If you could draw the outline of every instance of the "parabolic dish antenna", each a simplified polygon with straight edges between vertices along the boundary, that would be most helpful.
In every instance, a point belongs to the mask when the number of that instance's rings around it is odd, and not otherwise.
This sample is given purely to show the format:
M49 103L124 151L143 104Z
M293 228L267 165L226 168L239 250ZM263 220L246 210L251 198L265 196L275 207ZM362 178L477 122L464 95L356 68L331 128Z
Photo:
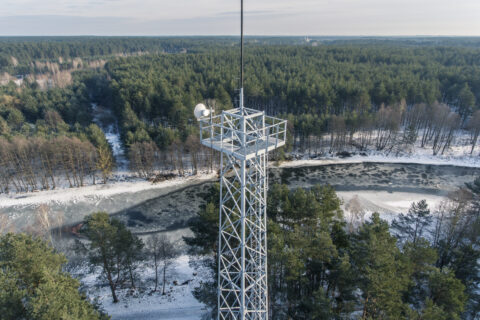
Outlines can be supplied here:
M194 114L197 119L203 118L209 116L210 114L210 110L202 103L198 104L197 104L194 110Z

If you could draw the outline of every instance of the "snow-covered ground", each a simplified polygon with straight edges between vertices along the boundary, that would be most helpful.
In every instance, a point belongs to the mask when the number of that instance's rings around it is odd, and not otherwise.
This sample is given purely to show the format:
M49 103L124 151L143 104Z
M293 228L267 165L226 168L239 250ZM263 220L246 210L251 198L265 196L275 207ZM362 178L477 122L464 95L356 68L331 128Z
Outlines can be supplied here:
M348 223L357 225L369 219L374 212L380 213L381 218L391 222L399 213L407 213L412 203L422 200L426 200L431 211L435 213L435 210L445 198L444 196L421 193L400 192L372 191L365 190L361 191L341 191L336 193L343 202L341 206L344 211L345 219Z
M97 299L107 313L114 319L130 319L152 320L157 319L174 320L199 320L207 311L205 306L194 298L192 291L200 282L210 276L209 271L201 267L195 268L189 264L190 257L184 254L176 259L167 270L166 295L162 295L162 267L159 268L159 286L156 292L152 292L154 285L154 269L152 264L147 262L143 264L139 270L139 278L136 285L138 289L133 293L128 289L118 288L117 294L120 301L113 304L110 288L106 286L98 286L98 277L101 271L99 267L92 273L86 264L72 272L81 282L90 299Z
M49 190L31 193L7 194L0 194L0 209L4 207L25 206L54 203L62 203L86 201L93 201L109 197L120 194L171 188L176 188L200 182L214 179L218 175L215 173L205 173L195 176L179 177L161 182L157 183L153 183L142 179L137 179L129 181L119 182L113 182L106 184L100 184L87 186L76 188Z

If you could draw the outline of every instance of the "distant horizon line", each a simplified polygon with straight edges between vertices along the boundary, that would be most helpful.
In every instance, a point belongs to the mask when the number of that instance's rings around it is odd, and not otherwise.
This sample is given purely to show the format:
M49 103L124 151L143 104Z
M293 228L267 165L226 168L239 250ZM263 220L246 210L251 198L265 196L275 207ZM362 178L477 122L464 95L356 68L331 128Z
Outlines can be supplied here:
M251 35L245 35L245 37L275 37L279 38L294 37L311 37L326 38L330 37L341 38L455 38L459 37L466 38L480 38L480 35L431 35L427 34L423 35L419 34L419 35L365 35L324 35L304 34L290 35L271 35L253 34ZM239 35L233 34L215 34L209 35L189 34L167 35L107 35L109 34L101 35L88 34L78 35L74 34L68 35L57 35L53 34L41 35L33 35L21 34L17 35L11 34L13 35L0 35L0 38L15 37L100 37L116 37L114 38L129 37L151 38L160 37L240 37Z

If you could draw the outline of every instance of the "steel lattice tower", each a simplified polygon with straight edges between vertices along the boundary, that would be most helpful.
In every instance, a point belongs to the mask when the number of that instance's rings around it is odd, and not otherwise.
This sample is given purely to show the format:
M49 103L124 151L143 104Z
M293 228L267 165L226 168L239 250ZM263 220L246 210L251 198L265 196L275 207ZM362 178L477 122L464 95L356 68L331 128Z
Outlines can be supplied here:
M241 83L239 108L232 109L215 116L202 105L197 106L196 112L200 125L200 139L202 144L221 153L219 238L218 275L218 320L268 319L267 251L267 220L266 215L267 199L267 170L268 152L284 145L286 140L286 121L277 118L266 116L264 112L244 107L243 78L243 0L241 0Z
M267 260L266 218L267 176L267 164L268 152L284 145L286 137L286 121L277 118L265 116L264 112L241 107L235 109L224 111L220 115L200 119L201 144L221 152L221 168L219 238L218 319L242 320L247 319L268 319ZM241 96L241 106L244 101Z

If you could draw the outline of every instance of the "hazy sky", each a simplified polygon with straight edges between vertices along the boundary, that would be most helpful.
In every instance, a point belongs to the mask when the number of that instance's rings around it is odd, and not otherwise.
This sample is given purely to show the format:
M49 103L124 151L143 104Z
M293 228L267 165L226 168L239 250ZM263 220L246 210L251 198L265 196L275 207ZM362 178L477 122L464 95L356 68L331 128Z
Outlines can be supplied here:
M238 34L239 28L238 18L239 0L0 0L0 35L225 35ZM245 30L247 34L258 35L480 35L480 0L245 0L246 20Z

